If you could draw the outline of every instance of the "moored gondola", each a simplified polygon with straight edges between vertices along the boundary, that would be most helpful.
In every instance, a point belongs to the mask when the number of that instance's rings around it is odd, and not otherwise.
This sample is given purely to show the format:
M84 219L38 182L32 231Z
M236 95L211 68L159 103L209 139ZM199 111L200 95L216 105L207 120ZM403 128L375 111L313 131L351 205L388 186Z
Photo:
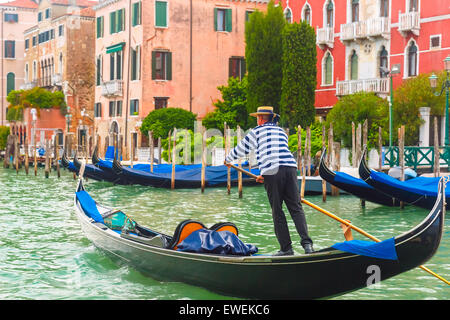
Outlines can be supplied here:
M384 280L419 266L431 258L438 248L442 236L445 208L444 180L440 184L439 195L433 208L423 221L409 231L391 239L396 253L396 260L377 258L365 255L346 252L329 247L311 254L287 256L256 255L246 256L224 255L186 252L175 250L169 243L175 238L132 223L134 231L130 233L127 222L132 222L128 217L122 230L112 230L105 221L116 211L95 202L85 190L82 179L80 179L74 199L75 213L87 238L98 248L131 265L145 274L159 280L168 281L177 281L198 286L229 296L257 299L316 299L336 296L374 284L373 279ZM377 274L373 277L374 269Z
M319 175L327 182L361 199L375 203L388 206L398 206L399 202L393 197L387 195L379 191L364 181L343 172L335 172L328 168L325 163L326 148L324 148L321 157L319 167Z
M112 182L114 183L117 178L115 175L110 174L110 173L99 168L92 164L87 164L85 165L84 176L93 179L97 181L103 181ZM82 164L78 158L76 152L73 160L73 164L78 171L77 173L78 173L82 165Z
M413 178L406 181L401 181L392 177L385 173L372 170L368 167L365 160L366 154L366 150L364 150L359 166L359 175L365 182L373 187L380 192L390 197L393 197L400 201L427 209L431 209L434 205L439 194L438 187L440 178L422 177ZM450 188L445 194L450 197Z

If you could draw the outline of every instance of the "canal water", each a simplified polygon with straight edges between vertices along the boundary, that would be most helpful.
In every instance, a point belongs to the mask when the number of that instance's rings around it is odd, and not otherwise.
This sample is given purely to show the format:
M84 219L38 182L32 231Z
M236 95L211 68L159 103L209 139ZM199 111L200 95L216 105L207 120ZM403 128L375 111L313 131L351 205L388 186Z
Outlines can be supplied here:
M27 177L22 169L17 175L15 170L0 168L0 299L225 299L231 299L201 288L174 282L161 282L145 276L131 267L118 264L93 246L82 233L74 214L73 199L76 183L71 173L64 171L58 180L54 171L47 180L42 169L35 178L33 172ZM225 188L207 189L203 195L199 189L173 191L140 186L115 186L111 184L89 180L86 184L86 189L96 201L109 206L122 209L140 223L167 234L172 234L179 222L185 219L199 220L209 227L218 222L231 221L238 226L240 237L244 242L256 245L261 253L274 253L279 249L273 230L269 204L263 187L244 187L244 198L239 200L236 188L232 189L232 194L228 196ZM329 197L323 204L321 196L306 196L308 200L356 225L380 239L386 239L404 232L418 224L428 214L427 210L409 206L402 210L369 203L363 209L358 198L347 195ZM368 287L333 299L386 299L427 299L448 300L450 296L450 287L418 268L382 282L375 287ZM339 224L323 214L304 205L310 233L316 250L344 240ZM424 265L445 278L450 279L450 231L447 218L443 239L435 256ZM291 220L288 216L294 248L299 253L303 252ZM365 239L360 235L353 232L355 239Z

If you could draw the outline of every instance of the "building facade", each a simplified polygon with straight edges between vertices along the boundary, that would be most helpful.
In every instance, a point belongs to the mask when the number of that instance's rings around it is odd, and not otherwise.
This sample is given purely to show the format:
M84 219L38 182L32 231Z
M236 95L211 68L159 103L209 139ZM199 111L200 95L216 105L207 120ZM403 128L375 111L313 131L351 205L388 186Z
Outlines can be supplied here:
M0 86L1 90L0 95L0 125L7 125L6 119L8 104L6 98L11 90L18 90L25 80L25 65L24 61L25 43L23 39L23 34L24 30L29 28L36 23L36 15L38 4L31 0L17 0L1 4L0 3L1 22L0 20L1 54L0 71L1 69Z
M279 1L287 19L291 21L307 20L316 30L317 60L316 110L319 115L325 115L340 97L359 91L371 91L382 97L390 97L390 72L395 65L399 73L392 76L394 88L400 85L404 80L420 74L443 69L443 59L450 54L450 34L443 30L450 30L450 0L436 0L431 3L423 0L308 0L294 1L290 0Z
M115 133L123 136L123 148L125 157L129 153L131 140L134 145L140 144L147 137L140 137L138 128L147 114L155 109L169 107L177 107L192 111L200 118L213 109L213 102L221 97L217 87L226 84L230 76L242 77L245 72L245 22L251 12L257 10L265 11L269 0L246 0L242 1L220 0L215 1L209 0L107 0L94 7L96 14L96 53L95 126L103 147L109 143Z
M33 126L39 131L45 131L45 134L40 134L41 140L50 138L56 133L61 134L71 132L74 136L72 142L76 145L81 145L94 134L93 125L94 110L95 44L95 14L92 8L97 2L81 0L74 1L48 0L41 0L36 11L36 24L23 32L25 46L24 59L25 81L20 89L30 89L36 87L41 87L51 91L61 90L65 95L68 108L67 117L60 111L51 113L53 121L39 118L36 123L32 124L32 120L29 112L25 112L24 121L29 129L31 141L34 135L30 132ZM47 126L54 123L54 126Z

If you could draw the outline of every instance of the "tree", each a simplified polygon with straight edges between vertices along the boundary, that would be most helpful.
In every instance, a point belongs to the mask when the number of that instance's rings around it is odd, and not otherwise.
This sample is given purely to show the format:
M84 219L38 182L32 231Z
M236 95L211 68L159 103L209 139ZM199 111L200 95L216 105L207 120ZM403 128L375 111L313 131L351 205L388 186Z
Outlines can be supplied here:
M145 118L140 129L143 134L147 135L150 129L153 133L153 137L156 138L160 137L165 138L167 137L170 130L174 128L183 129L194 130L194 123L196 119L196 115L189 111L179 108L164 108L155 110L149 113Z
M246 48L245 56L248 73L248 84L247 109L249 113L254 112L259 106L266 105L273 106L276 113L279 113L279 108L281 93L282 71L282 40L281 35L286 22L283 15L282 6L275 7L274 2L270 0L266 14L256 11L251 14L249 20L246 24L245 34ZM254 119L251 123L254 124Z
M202 120L203 125L208 129L216 128L223 132L224 126L224 122L227 122L227 125L234 129L238 125L245 130L249 128L250 126L249 116L247 110L247 77L240 79L232 77L228 81L228 86L219 86L218 88L222 95L222 99L213 104L217 108L212 112L208 113Z
M283 30L282 37L282 49L283 53L282 60L282 87L280 107L281 122L285 125L288 125L291 129L298 125L305 127L310 125L314 122L315 114L315 109L314 105L315 101L316 75L316 48L315 31L306 21L299 23L286 24Z
M0 126L0 150L4 150L6 148L7 138L10 133L10 128L6 126Z
M7 121L17 121L23 119L23 109L28 108L36 108L39 117L40 109L59 108L64 115L66 111L65 95L60 91L51 92L40 87L36 87L29 90L13 90L8 94L7 99L9 103L7 117Z
M345 96L340 99L332 109L327 116L327 128L332 122L334 138L337 141L342 141L344 146L350 147L352 144L352 121L357 127L358 123L363 124L366 119L368 120L368 143L369 147L373 147L377 145L378 137L378 127L388 128L388 101L377 96L373 93L365 92L359 92L354 94ZM383 138L386 143L388 137L388 130L383 130Z
M445 93L437 98L433 93L428 78L431 74L421 74L416 77L404 81L401 86L397 87L394 93L393 120L393 134L392 132L393 141L397 141L398 129L401 125L405 125L405 145L414 145L418 144L419 136L419 127L424 121L420 116L419 108L424 107L430 107L430 112L432 116L440 116L444 115L445 101ZM445 72L440 72L438 81L439 89L444 80Z

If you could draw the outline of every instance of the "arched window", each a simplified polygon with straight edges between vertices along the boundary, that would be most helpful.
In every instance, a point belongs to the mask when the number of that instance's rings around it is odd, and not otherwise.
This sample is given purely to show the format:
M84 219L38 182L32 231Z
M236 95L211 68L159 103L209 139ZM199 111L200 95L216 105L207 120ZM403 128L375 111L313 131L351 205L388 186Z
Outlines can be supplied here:
M357 80L358 78L358 57L355 51L354 49L350 58L350 80Z
M15 90L15 74L11 72L9 72L6 77L7 81L7 88L6 93L7 95L11 92L9 91Z
M359 0L351 0L351 14L352 22L356 22L359 21Z
M30 81L29 76L29 65L30 64L26 63L25 68L25 83L29 82Z
M409 12L417 12L418 10L418 1L416 0L409 0Z
M33 69L32 80L35 81L37 77L37 62L35 61L33 61Z
M288 6L285 10L284 14L285 18L288 23L292 23L292 11Z
M382 46L380 53L379 59L380 73L380 77L383 78L387 77L388 74L389 73L384 70L388 70L388 53L384 46Z
M311 24L311 9L309 5L310 4L306 4L303 11L303 21L306 21L310 26Z
M61 52L59 55L59 72L62 77L63 74L63 55Z
M408 77L416 76L417 74L417 47L414 42L411 42L410 46L408 47L407 56L408 73Z
M333 27L333 22L334 8L332 0L329 0L328 4L326 7L326 26L329 27Z
M331 55L330 52L327 52L324 57L323 64L323 84L326 85L331 85L333 82L333 60Z

